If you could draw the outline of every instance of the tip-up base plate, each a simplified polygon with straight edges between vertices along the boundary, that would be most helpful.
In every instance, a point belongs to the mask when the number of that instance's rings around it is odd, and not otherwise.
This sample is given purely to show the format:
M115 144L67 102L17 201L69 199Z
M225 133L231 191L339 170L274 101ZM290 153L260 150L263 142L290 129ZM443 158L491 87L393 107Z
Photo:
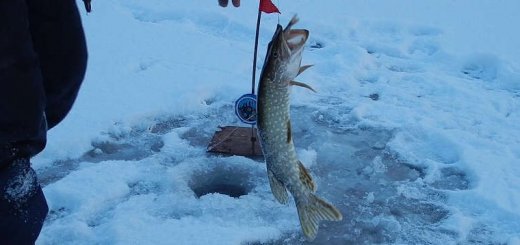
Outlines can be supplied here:
M216 131L208 147L208 152L232 155L236 155L250 157L259 157L263 156L262 152L261 147L257 138L257 133L256 128L246 127L225 126L223 127L219 127L220 131Z

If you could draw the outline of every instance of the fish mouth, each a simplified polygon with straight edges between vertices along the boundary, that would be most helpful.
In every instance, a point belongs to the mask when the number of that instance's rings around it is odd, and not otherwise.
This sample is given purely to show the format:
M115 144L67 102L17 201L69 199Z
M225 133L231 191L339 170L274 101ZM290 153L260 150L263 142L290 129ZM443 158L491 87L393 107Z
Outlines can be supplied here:
M306 42L309 36L309 31L305 29L291 29L293 25L294 25L300 20L295 15L291 20L287 26L283 31L284 43L284 47L288 52L292 56L301 53ZM278 33L278 27L277 30Z
M309 36L309 31L305 29L292 29L292 26L298 22L299 20L295 14L285 29L279 24L278 24L272 40L269 44L268 49L268 54L274 53L276 59L279 54L283 60L292 60L300 55L307 40Z
M301 52L308 38L309 32L308 30L302 29L296 29L294 30L290 30L290 32L286 34L286 43L287 47L291 53L292 54Z

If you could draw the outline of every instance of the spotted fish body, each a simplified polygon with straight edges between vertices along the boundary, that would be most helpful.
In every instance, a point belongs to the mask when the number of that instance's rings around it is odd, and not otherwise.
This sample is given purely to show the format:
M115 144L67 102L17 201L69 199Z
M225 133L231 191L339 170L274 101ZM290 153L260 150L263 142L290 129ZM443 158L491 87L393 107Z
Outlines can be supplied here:
M304 45L308 38L309 32L303 29L291 29L298 20L295 15L284 30L279 24L269 46L260 78L258 93L258 132L267 167L267 172L272 192L276 199L283 204L287 204L289 200L287 189L294 198L298 211L302 231L309 241L316 237L320 220L338 221L342 219L341 213L333 206L315 195L316 186L307 170L298 159L292 139L290 116L290 89L291 85L301 86L313 90L310 86L294 81L294 78L310 66L301 66L301 55Z

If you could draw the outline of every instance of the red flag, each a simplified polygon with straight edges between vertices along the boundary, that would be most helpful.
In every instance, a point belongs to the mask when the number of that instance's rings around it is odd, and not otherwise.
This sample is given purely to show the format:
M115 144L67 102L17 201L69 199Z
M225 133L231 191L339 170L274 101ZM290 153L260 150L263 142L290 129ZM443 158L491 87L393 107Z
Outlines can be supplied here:
M267 13L280 13L280 12L277 7L273 4L271 0L260 0L260 5L259 7L260 11Z

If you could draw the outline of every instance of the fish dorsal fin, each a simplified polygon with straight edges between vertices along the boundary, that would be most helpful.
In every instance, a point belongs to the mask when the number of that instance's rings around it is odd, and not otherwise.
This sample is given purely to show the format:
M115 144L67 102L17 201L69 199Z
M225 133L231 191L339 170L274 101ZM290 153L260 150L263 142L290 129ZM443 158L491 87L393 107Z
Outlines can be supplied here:
M299 75L309 68L313 66L314 65L303 65L305 66L301 66L299 70L298 75Z
M307 170L300 161L298 161L299 165L300 173L300 179L305 186L311 191L314 193L315 192L317 188L311 176L308 172Z
M292 85L306 88L316 93L317 93L316 90L314 90L311 86L301 82L294 81L290 81L290 85Z
M298 15L294 15L291 19L287 26L286 26L284 30L285 32L289 31L292 26L296 24L299 20L300 19L296 16Z
M289 199L288 194L285 187L283 183L276 178L274 174L271 170L267 170L268 174L268 177L272 193L279 203L283 204L287 204Z

